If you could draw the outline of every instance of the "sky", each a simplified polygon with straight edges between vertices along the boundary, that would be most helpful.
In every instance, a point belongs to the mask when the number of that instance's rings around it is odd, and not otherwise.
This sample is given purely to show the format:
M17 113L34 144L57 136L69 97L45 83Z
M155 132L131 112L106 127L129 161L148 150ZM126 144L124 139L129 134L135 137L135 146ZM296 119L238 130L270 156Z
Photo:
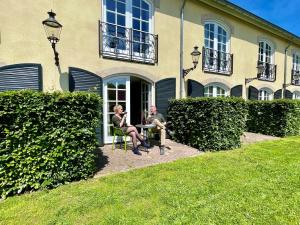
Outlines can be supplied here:
M231 0L229 1L245 9L266 20L279 26L300 37L300 0Z

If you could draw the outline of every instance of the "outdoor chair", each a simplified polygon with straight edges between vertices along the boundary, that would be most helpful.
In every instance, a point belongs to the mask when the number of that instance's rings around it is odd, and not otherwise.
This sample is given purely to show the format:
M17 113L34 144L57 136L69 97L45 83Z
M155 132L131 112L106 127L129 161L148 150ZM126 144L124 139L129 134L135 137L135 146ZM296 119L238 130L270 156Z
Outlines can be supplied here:
M115 148L115 141L116 137L121 137L120 148L121 150L122 148L122 143L124 140L124 149L126 153L127 151L127 134L123 132L121 128L119 128L113 127L113 135L112 150L116 149Z

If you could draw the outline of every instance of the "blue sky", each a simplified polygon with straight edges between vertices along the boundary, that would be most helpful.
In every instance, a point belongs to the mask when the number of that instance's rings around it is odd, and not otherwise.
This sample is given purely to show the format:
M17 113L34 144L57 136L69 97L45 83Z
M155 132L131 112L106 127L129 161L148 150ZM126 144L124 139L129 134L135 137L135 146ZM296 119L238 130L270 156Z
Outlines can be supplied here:
M298 36L300 36L300 0L231 0L229 1L255 14L256 15L261 17L281 27Z

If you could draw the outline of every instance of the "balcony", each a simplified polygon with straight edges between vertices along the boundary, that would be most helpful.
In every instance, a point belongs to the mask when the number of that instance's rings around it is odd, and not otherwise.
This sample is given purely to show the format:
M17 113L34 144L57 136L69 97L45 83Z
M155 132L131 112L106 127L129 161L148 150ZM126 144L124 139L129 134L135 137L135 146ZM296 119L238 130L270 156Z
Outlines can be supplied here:
M208 48L203 47L202 54L202 63L203 71L206 72L221 74L226 75L231 75L233 72L233 54L231 54L220 51L215 50Z
M264 67L264 69L262 73L260 74L258 74L258 79L263 81L267 81L274 82L276 79L277 65L272 64L259 61L258 60L258 65L263 65Z
M291 81L292 85L295 85L300 86L300 77L299 79L300 74L300 70L297 70L293 69L292 72L292 77Z
M109 58L118 60L122 60L140 63L150 64L154 64L158 62L158 35L155 35L145 32L128 28L114 24L99 22L100 51L100 55L104 58Z

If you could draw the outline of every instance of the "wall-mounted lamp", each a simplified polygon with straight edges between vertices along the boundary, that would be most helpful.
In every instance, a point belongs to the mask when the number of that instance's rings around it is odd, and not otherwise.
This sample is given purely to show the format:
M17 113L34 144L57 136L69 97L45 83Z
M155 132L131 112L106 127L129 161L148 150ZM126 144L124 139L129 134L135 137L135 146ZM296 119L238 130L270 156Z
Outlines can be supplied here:
M253 78L245 78L245 85L253 81L254 80L259 79L261 74L265 71L266 67L262 64L261 63L256 66L258 67L256 67L258 72L257 77Z
M293 71L292 79L292 83L286 84L283 85L284 88L289 87L287 86L295 85L295 81L299 81L300 79L300 71Z
M199 56L200 58L201 53L198 49L198 46L195 46L193 52L191 54L194 66L194 67L187 69L183 69L183 77L184 77L190 72L196 68L199 61Z
M55 47L59 40L61 31L62 30L62 26L55 18L56 14L51 10L49 13L48 11L49 18L43 21L42 23L44 26L45 31L47 38L50 42L52 46L54 52L55 60L55 65L58 66L59 66L59 61L58 52L57 52Z

